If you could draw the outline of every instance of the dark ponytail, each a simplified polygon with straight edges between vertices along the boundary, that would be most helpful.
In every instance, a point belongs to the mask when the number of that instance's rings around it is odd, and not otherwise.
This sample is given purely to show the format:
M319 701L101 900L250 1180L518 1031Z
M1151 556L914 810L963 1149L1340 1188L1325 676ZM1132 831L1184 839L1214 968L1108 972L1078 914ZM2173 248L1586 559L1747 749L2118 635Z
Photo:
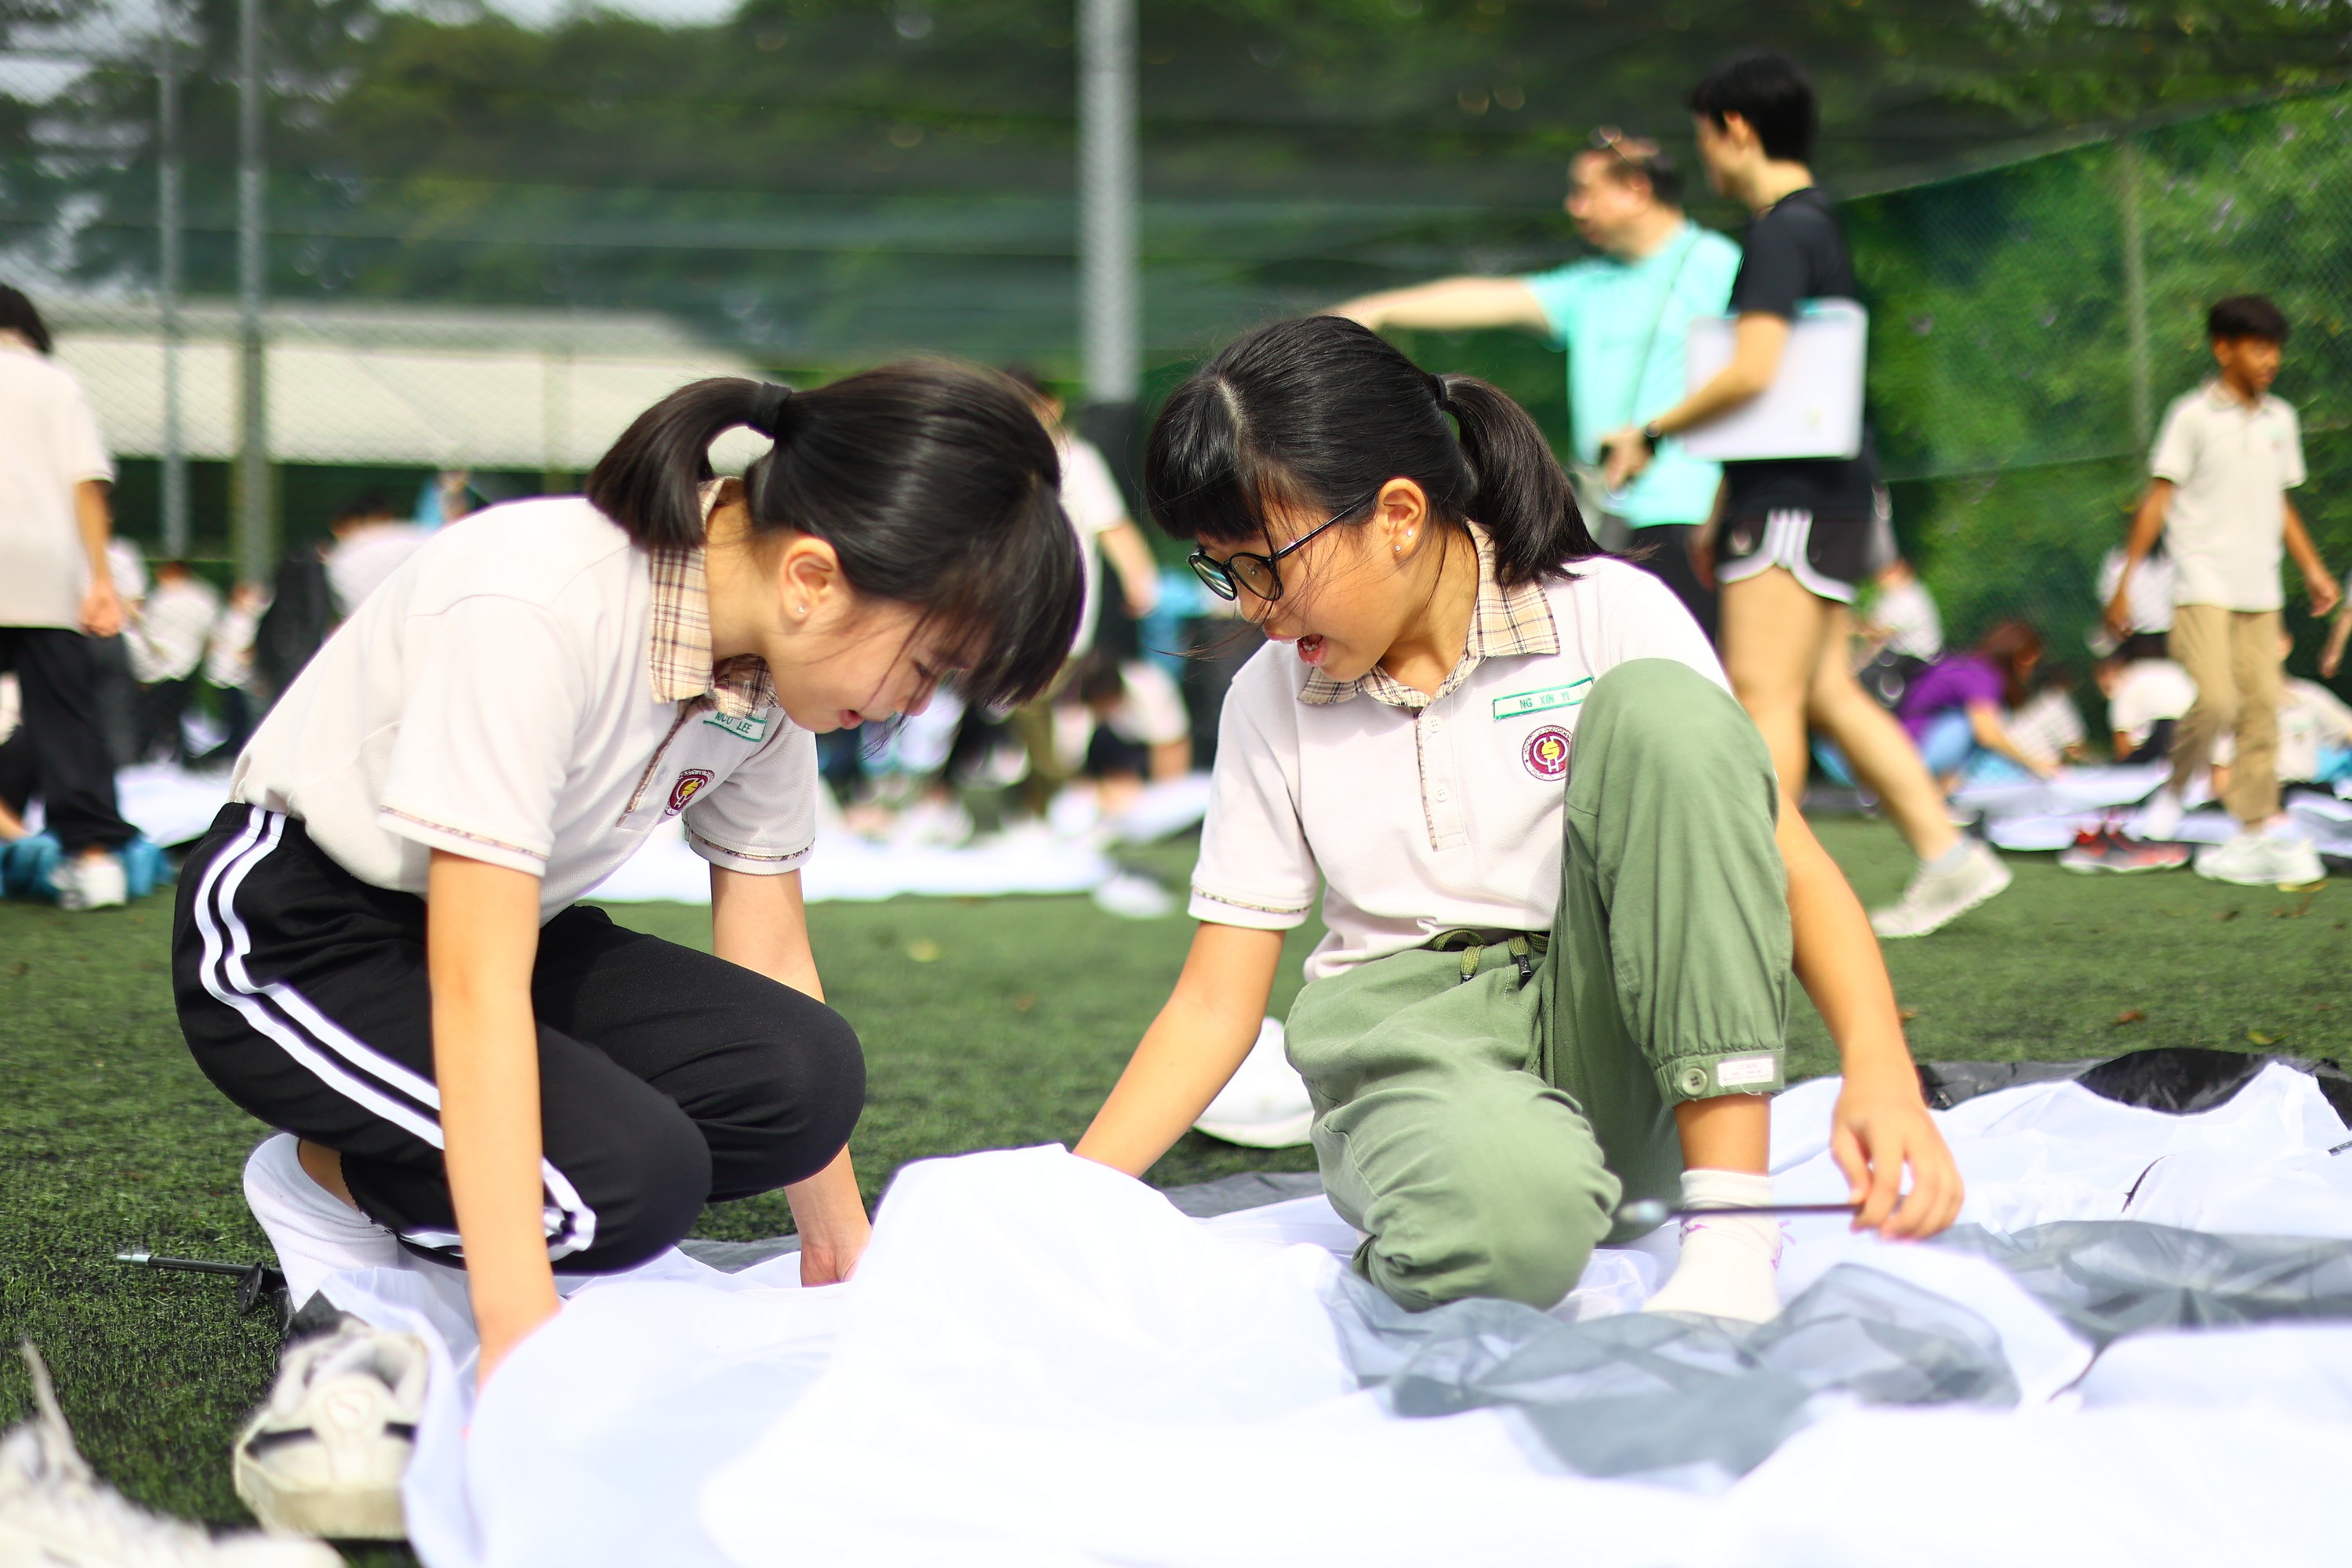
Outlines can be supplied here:
M746 469L743 490L754 536L797 530L831 544L856 592L916 607L926 625L947 626L962 642L957 684L968 700L987 707L1021 702L1038 693L1057 675L1075 638L1084 595L1081 550L1058 502L1059 466L1051 439L1020 391L999 374L941 362L910 362L881 367L803 394L764 382L722 377L688 384L641 415L597 464L585 490L589 500L647 549L695 549L705 543L698 487L713 477L708 448L722 432L744 425L776 443Z
M1144 484L1149 509L1161 527L1176 537L1234 544L1262 536L1267 508L1284 504L1325 514L1368 502L1391 478L1417 482L1442 522L1476 521L1490 533L1499 579L1509 585L1569 575L1568 563L1600 552L1579 513L1569 481L1532 418L1501 390L1472 376L1433 377L1370 330L1339 317L1318 316L1274 322L1243 336L1178 387L1154 425L1146 453Z

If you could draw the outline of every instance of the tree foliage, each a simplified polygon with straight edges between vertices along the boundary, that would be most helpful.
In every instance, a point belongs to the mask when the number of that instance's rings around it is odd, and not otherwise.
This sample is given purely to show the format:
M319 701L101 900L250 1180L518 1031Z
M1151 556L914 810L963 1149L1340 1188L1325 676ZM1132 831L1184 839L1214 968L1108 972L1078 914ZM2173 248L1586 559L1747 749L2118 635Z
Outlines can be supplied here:
M1072 0L756 0L722 25L670 29L589 8L534 31L464 0L418 9L364 0L268 0L273 293L666 308L785 355L850 357L919 344L1060 359L1071 342L1075 49ZM2074 0L1801 0L1767 8L1721 0L1148 0L1140 22L1146 246L1153 343L1181 354L1248 317L1430 270L1537 264L1574 248L1556 215L1562 163L1598 122L1679 135L1683 93L1711 58L1735 43L1778 43L1808 59L1825 90L1824 172L1849 187L1886 182L2091 120L2259 90L2341 68L2352 0L2092 5ZM47 106L0 101L7 236L50 246L73 276L139 285L153 271L153 95L144 41ZM223 291L233 282L235 0L195 0L184 14L191 287ZM59 10L54 0L5 0L27 18Z

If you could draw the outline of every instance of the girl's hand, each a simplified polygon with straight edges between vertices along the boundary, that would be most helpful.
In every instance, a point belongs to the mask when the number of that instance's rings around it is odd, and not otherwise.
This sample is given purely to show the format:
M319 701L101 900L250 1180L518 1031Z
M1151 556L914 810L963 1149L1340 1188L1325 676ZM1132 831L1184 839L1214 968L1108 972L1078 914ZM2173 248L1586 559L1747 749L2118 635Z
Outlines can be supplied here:
M555 1315L562 1304L552 1290L551 1286L545 1300L499 1313L496 1318L485 1319L480 1315L482 1303L477 1303L479 1352L477 1372L477 1388L486 1386L493 1373L520 1344Z
M1886 1239L1923 1239L1946 1230L1958 1215L1964 1195L1964 1184L1950 1152L1924 1103L1915 1077L1905 1074L1847 1077L1833 1111L1830 1150L1850 1184L1850 1201L1863 1205L1853 1224L1855 1231L1875 1229ZM1909 1193L1903 1192L1901 1184L1906 1164L1913 1179Z
M861 1218L857 1225L842 1228L844 1233L821 1236L803 1234L801 1254L801 1282L804 1289L840 1283L849 1279L871 1238L871 1226Z
M850 1152L845 1146L824 1169L813 1176L783 1188L802 1239L801 1277L803 1287L839 1283L849 1279L871 1237L871 1225L854 1172Z

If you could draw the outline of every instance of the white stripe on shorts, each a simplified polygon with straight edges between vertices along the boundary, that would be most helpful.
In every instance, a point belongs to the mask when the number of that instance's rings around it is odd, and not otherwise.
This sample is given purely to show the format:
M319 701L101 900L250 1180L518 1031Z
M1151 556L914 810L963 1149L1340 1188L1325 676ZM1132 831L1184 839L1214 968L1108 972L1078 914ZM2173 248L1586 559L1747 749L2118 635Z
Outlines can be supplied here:
M1717 566L1717 581L1726 584L1745 581L1776 566L1788 570L1811 594L1849 605L1855 598L1855 586L1822 574L1811 565L1808 550L1813 518L1809 510L1778 509L1767 514L1764 538L1755 552Z
M202 979L208 993L240 1014L250 1026L277 1044L329 1088L436 1149L446 1147L436 1116L441 1101L435 1083L358 1040L284 982L256 984L246 966L252 946L249 931L236 912L235 901L246 878L280 844L285 816L253 805L247 826L231 847L207 866L195 894L195 916L203 941ZM552 1163L541 1158L542 1183L551 1203L541 1214L551 1261L585 1251L594 1241L597 1216ZM403 1232L404 1240L436 1250L462 1253L448 1231Z

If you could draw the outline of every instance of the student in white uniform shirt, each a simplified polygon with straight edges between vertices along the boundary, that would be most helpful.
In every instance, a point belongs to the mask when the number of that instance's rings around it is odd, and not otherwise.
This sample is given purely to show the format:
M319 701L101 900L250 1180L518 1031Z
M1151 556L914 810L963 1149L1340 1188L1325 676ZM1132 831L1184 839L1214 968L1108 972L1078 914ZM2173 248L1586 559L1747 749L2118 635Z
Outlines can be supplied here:
M2148 840L2168 839L2182 816L2189 785L2211 761L2219 736L2233 735L2236 755L2224 800L2240 830L2231 841L2200 849L2193 863L2199 875L2243 886L2317 881L2326 874L2315 849L2281 810L2276 763L2283 555L2295 561L2315 617L2333 612L2342 596L2287 494L2306 478L2297 418L2290 405L2270 394L2289 331L2285 315L2266 297L2241 296L2218 301L2208 313L2208 338L2218 373L2207 384L2175 400L2166 416L2151 461L2151 479L2126 540L2123 582L2127 583L2161 534L2175 572L2169 650L2197 686L2198 700L2175 731L2171 776L2145 808L2138 829ZM2104 617L2110 635L2127 636L2137 615L2126 584L2113 592Z
M1859 903L1777 784L1769 752L1690 616L1654 576L1596 552L1557 462L1526 411L1483 381L1428 375L1364 327L1328 316L1268 325L1232 345L1172 395L1151 434L1144 484L1158 521L1197 543L1195 571L1268 635L1226 699L1191 912L1202 922L1176 987L1077 1152L1139 1175L1194 1121L1251 1049L1289 931L1307 921L1321 885L1326 936L1287 1022L1288 1055L1312 1090L1318 1159L1334 1206L1367 1236L1357 1268L1409 1308L1488 1295L1549 1309L1574 1284L1595 1244L1631 1228L1616 1217L1622 1198L1664 1198L1730 1210L1770 1202L1769 1094L1780 1087L1791 958L1840 1047L1847 1076L1830 1133L1866 1226L1901 1237L1934 1235L1958 1212L1961 1182L1923 1103L1877 945ZM1735 1213L1685 1223L1681 1263L1653 1307L1759 1320L1776 1312L1777 1223Z
M100 678L100 649L121 632L125 614L110 563L111 463L83 391L69 373L50 362L52 340L37 309L20 290L0 285L0 671L16 673L21 689L25 735L48 830L59 842L66 857L56 876L63 906L91 910L127 901L127 879L118 853L136 834L118 811L107 711Z
M223 605L219 592L193 573L184 561L165 560L156 564L152 585L137 605L126 635L131 673L141 687L135 752L139 761L152 761L159 752L175 761L187 760L183 723Z
M690 384L643 414L594 468L584 497L521 500L432 537L337 630L272 710L235 767L229 805L183 868L174 955L179 1016L199 1065L239 1106L280 1130L248 1162L246 1190L299 1300L336 1269L397 1264L406 1248L467 1266L484 1377L558 1306L552 1271L606 1272L642 1263L683 1237L707 1202L783 1188L803 1238L803 1281L845 1279L869 1234L845 1144L863 1101L865 1064L849 1026L823 1005L796 875L812 849L817 784L814 733L921 710L949 672L977 702L1024 700L1059 669L1081 603L1079 555L1056 500L1053 447L1016 390L986 372L917 363L875 370L805 394L735 378ZM712 957L622 928L578 900L672 818L712 868ZM736 425L775 438L740 481L711 482L708 447Z

